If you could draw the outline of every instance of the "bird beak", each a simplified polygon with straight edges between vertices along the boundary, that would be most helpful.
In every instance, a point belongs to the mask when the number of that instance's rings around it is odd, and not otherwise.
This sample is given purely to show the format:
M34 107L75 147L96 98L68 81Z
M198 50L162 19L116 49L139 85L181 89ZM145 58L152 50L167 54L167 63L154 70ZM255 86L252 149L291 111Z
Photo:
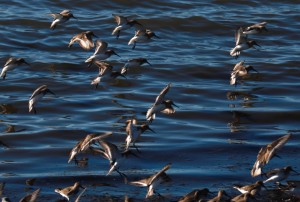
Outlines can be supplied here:
M259 73L256 69L252 68L252 70L258 73Z
M126 79L128 78L123 74L121 72L120 75L121 76Z
M256 45L260 47L262 47L260 45L255 42L254 45Z
M25 64L29 66L31 65L25 61L24 62Z
M153 36L159 39L161 38L159 37L155 34L153 34Z
M177 106L173 101L172 105L178 108L180 107L178 106Z
M149 127L148 126L148 130L149 130L154 133L157 133Z
M150 65L151 66L152 66L147 60L146 63Z
M54 95L55 97L56 95L56 94L52 92L52 91L48 89L48 92Z
M92 35L97 38L99 37L97 36L93 33Z
M79 18L77 18L73 15L72 14L72 18L77 19Z
M298 175L300 175L300 173L296 171L293 169L290 170L292 171Z
M113 54L119 56L117 57L121 57L121 56L114 52L113 53Z
M261 185L267 190L268 190L266 186L263 184Z

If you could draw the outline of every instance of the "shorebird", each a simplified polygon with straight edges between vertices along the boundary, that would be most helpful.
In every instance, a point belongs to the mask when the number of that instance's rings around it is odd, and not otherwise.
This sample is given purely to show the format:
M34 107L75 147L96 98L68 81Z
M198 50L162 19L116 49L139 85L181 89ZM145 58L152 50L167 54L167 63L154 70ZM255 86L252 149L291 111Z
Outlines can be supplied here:
M258 181L253 184L248 185L244 186L242 186L236 185L232 187L234 188L241 192L242 194L247 193L251 193L252 190L256 190L256 193L259 194L260 194L261 190L262 187L267 188L263 185L265 184L261 181Z
M38 200L36 200L38 196L39 192L40 194L40 189L38 189L36 190L30 194L27 195L20 200L20 202L35 202Z
M0 77L2 77L4 80L6 77L6 73L9 71L13 70L15 67L20 66L23 64L30 65L22 58L16 58L12 57L8 59L4 65L4 66L1 72Z
M243 34L247 34L245 35L251 34L255 34L262 33L264 31L269 31L266 28L266 26L267 22L261 22L263 23L259 23L243 28Z
M56 95L49 89L48 89L47 85L43 85L39 87L33 92L33 93L29 99L29 112L30 112L34 111L35 115L37 112L35 108L35 106L39 100L40 100L48 93L52 93L50 94Z
M120 166L122 163L126 155L130 153L126 152L121 152L116 145L106 141L101 141L103 140L99 141L98 141L102 148L103 149L95 149L94 151L100 154L109 161L110 165L110 168L106 175L108 176L109 175L114 171L118 172L119 175L124 178L125 184L127 184L127 176L123 173L119 171Z
M206 202L225 202L229 201L228 202L230 201L230 197L224 190L220 190L218 193L218 195L212 199L211 199Z
M126 143L125 150L126 151L128 150L131 143L132 143L134 147L135 147L137 151L139 151L135 144L137 140L138 140L142 133L146 131L147 130L149 130L155 133L149 126L148 124L143 124L140 126L137 125L136 120L134 118L127 121L126 131L127 135L125 142Z
M90 148L90 145L95 143L97 141L107 137L113 134L111 133L105 133L103 134L90 134L86 135L86 137L80 140L74 147L71 151L69 157L68 163L70 163L75 156L80 153L85 151Z
M236 46L230 51L230 55L236 58L240 55L241 51L248 49L253 47L255 49L254 45L261 46L257 44L256 41L252 40L247 40L247 36L243 34L243 29L241 27L236 31L235 36Z
M234 66L234 67L231 73L230 85L237 85L236 80L238 77L242 77L246 75L251 71L253 71L258 72L258 71L254 69L251 65L248 65L244 66L244 62L246 61L242 61L238 63Z
M114 50L107 50L108 44L107 42L100 40L96 40L96 46L94 54L88 58L85 62L86 63L90 63L88 67L90 67L93 63L94 60L104 60L108 58L112 55L116 55L120 57Z
M203 197L207 197L208 193L210 193L209 189L205 188L203 189L196 189L190 192L181 198L180 198L178 202L197 202L203 198Z
M122 74L126 74L128 70L129 69L135 67L139 67L144 64L146 63L150 65L151 67L151 64L146 60L148 59L142 58L136 58L128 60L124 66L121 71Z
M167 165L163 167L160 171L149 177L141 180L137 181L130 182L131 185L139 186L144 187L148 187L148 192L147 190L146 198L150 198L149 197L154 195L155 191L155 188L160 184L169 180L169 178L165 172L170 168L171 164L167 164ZM158 192L157 194L160 196L160 195Z
M79 188L85 189L84 186L83 188L79 182L74 182L76 183L72 186L67 187L62 189L60 188L55 189L55 192L60 194L60 195L64 197L69 201L69 198L73 195L77 194L79 190Z
M135 36L131 38L128 44L129 45L133 44L132 50L133 49L135 49L136 43L139 42L139 43L142 42L147 42L151 41L151 39L152 37L159 38L155 33L148 29L144 30L146 29L140 29L142 30L138 30L135 32Z
M53 21L50 27L50 29L54 30L58 24L60 24L64 23L70 19L70 18L74 18L77 19L72 13L70 10L64 10L59 13L52 13L48 15L51 15L53 17Z
M266 183L272 181L279 183L284 180L287 179L290 174L291 171L296 172L294 173L300 174L294 170L291 166L287 166L283 168L278 169L280 168L274 169L272 170L264 174L264 175L268 177L268 179L263 182Z
M289 139L291 136L291 134L286 135L281 137L269 144L264 147L261 148L257 156L257 159L251 171L251 175L254 177L262 174L262 173L261 169L275 156L277 156L277 153Z
M258 202L258 200L253 196L249 193L243 193L245 194L241 194L237 196L232 199L231 198L231 202Z
M126 78L126 76L119 71L113 71L113 66L112 66L107 63L100 61L97 60L93 62L99 69L99 73L96 78L93 79L91 83L91 85L95 85L96 89L97 88L100 82L103 81L104 78L112 78L114 79L120 76Z
M115 27L114 31L113 29L112 35L117 35L116 37L118 40L121 30L126 30L134 26L139 29L143 27L140 23L135 20L128 20L128 18L126 17L113 14L112 15L115 19L117 23L117 27Z
M146 114L146 118L149 122L153 122L151 121L154 120L157 112L161 112L163 113L170 114L175 113L175 108L174 110L173 106L179 107L177 106L176 106L172 100L164 100L165 95L166 95L169 90L171 86L171 83L169 83L160 93L156 98L155 102L147 112Z
M91 31L87 31L80 33L74 36L70 41L68 46L69 48L74 44L72 43L78 42L81 47L86 50L89 50L94 47L94 43L92 39L92 37L98 37Z

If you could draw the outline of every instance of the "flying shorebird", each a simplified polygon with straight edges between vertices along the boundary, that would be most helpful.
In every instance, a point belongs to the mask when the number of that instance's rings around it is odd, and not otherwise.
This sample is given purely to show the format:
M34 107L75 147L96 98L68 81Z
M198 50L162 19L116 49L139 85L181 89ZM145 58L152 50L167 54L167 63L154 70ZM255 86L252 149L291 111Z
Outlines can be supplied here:
M160 184L168 181L169 179L169 178L165 172L170 168L171 164L167 164L167 165L163 167L160 171L149 177L141 180L137 181L130 182L131 185L134 185L144 187L148 187L148 192L147 190L146 198L148 198L156 193L155 190L156 187ZM159 195L158 192L157 194Z
M247 40L247 36L243 34L243 29L241 27L236 31L235 36L236 46L230 51L230 55L236 58L240 55L241 51L248 49L252 47L255 49L254 45L261 46L257 44L256 41L252 40Z
M69 201L69 198L73 195L77 194L79 190L79 188L85 189L84 186L83 188L79 182L74 182L76 183L72 186L67 187L62 189L60 188L55 189L55 192L60 194L60 195L64 197Z
M20 200L20 202L36 202L37 200L38 194L40 193L40 189L38 189L33 192L27 195Z
M111 133L106 133L102 134L89 134L84 138L79 141L78 142L73 148L70 153L68 163L70 163L74 157L78 154L83 152L90 148L90 145L95 143L97 141L107 137L113 134Z
M35 115L37 111L36 112L35 106L39 100L40 100L48 93L52 93L50 94L56 95L49 89L48 89L47 85L43 85L39 87L33 92L33 93L29 99L29 112L30 112L34 111Z
M86 63L90 63L88 67L90 67L93 63L93 61L98 60L104 60L108 58L112 55L116 55L120 57L115 51L110 49L108 50L107 51L108 44L107 42L100 40L96 40L96 46L94 54L88 58L85 62Z
M136 119L132 118L134 119L127 120L127 124L126 129L127 136L125 142L126 143L125 150L126 151L128 150L131 143L132 143L134 147L135 147L137 151L139 151L135 144L137 140L138 140L142 133L146 131L146 130L150 130L150 131L154 132L149 126L148 124L143 124L140 126L137 125L137 123Z
M98 37L91 31L84 31L86 32L82 32L74 36L70 41L68 46L69 48L74 44L72 43L78 42L81 47L86 50L89 50L94 47L94 43L92 37Z
M30 65L22 58L16 58L12 57L8 59L4 65L4 66L1 72L0 77L2 77L4 80L6 77L6 73L9 71L14 69L15 67L20 66L23 64Z
M99 69L99 73L96 78L93 79L91 83L91 85L95 85L96 89L97 88L100 82L103 81L104 78L114 79L120 76L126 78L125 74L124 76L120 71L113 71L113 66L112 66L107 63L100 61L97 60L93 62Z
M275 156L277 156L277 153L289 139L291 137L291 134L286 135L281 137L269 144L264 147L261 148L257 156L257 159L251 171L251 175L254 177L262 174L262 170L261 169Z
M118 40L121 30L126 30L134 26L139 29L141 29L143 27L140 23L135 20L128 20L128 18L126 17L113 14L112 14L115 19L117 23L117 27L115 27L114 31L113 29L112 35L117 35L116 37Z
M264 31L269 31L266 28L266 26L267 22L261 22L263 23L259 23L243 28L243 34L247 34L245 35L251 34L255 34L262 33Z
M139 67L145 63L149 64L151 67L151 64L146 60L148 59L142 58L136 58L128 60L124 66L121 71L122 74L126 74L128 71L128 69L135 67Z
M264 175L268 177L269 178L264 181L264 183L266 183L272 181L279 183L284 180L287 179L290 174L291 171L296 172L294 173L300 174L294 170L291 166L287 166L283 168L278 169L280 168L274 169L272 170L264 174Z
M242 77L246 75L251 71L253 71L258 72L258 71L254 69L251 65L248 65L244 66L244 62L246 61L242 61L238 63L234 66L234 67L231 73L230 85L237 85L236 80L238 77Z
M70 10L64 10L59 13L52 13L48 15L51 15L53 17L53 21L50 27L53 31L55 29L58 24L60 24L64 23L70 19L70 18L74 18L77 19L72 13Z
M177 106L176 106L172 100L164 100L165 95L166 95L169 90L171 86L171 83L169 83L160 93L156 98L155 102L147 112L146 115L146 119L150 122L155 119L156 113L160 112L164 113L169 114L175 113L175 108L174 110L173 106L179 107Z
M258 181L253 184L242 186L236 185L232 187L236 189L239 191L243 194L246 193L250 193L254 190L256 190L256 193L259 194L260 194L261 190L262 187L267 188L263 185L265 184L261 181Z
M129 45L133 44L132 50L133 48L134 50L137 42L139 43L142 42L144 43L147 42L150 42L152 37L159 38L155 33L148 29L144 30L146 29L141 29L136 31L134 37L131 38L128 44Z
M100 154L105 158L108 160L109 160L110 168L106 175L108 176L109 175L114 171L118 172L119 175L124 178L125 184L127 184L127 176L123 173L119 171L120 166L122 163L127 154L129 154L129 152L127 151L125 152L121 152L116 145L106 141L101 140L99 141L98 141L102 148L103 149L94 149L94 151Z
M202 199L200 198L206 197L210 193L209 189L206 188L202 189L196 189L190 192L181 198L180 198L178 202L197 202Z

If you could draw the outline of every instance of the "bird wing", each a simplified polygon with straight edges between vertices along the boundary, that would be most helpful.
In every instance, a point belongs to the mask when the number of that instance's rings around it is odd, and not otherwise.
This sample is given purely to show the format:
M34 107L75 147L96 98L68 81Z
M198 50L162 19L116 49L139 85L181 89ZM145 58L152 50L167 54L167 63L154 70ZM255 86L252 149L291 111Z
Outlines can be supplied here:
M70 10L64 10L59 13L62 15L66 15L70 13Z
M236 44L237 45L244 43L247 41L247 36L243 34L243 30L241 26L240 28L236 30L235 34L235 38Z
M82 150L83 150L87 149L87 145L88 146L96 141L98 141L111 135L113 134L111 133L104 133L106 134L98 135L97 135L89 139L88 141L84 142L83 142L81 151Z
M94 44L91 38L92 37L88 37L85 35L83 35L83 39L80 38L77 40L79 44L83 49L88 50L92 48L93 46L94 48Z
M263 28L267 23L268 22L263 22L259 23L249 26L244 30L247 31L253 30L258 28L259 29Z
M148 184L149 185L151 185L155 179L161 175L170 168L171 164L168 164L165 166L158 172L152 176Z
M288 141L291 136L291 134L289 134L284 136L283 136L272 142L271 144L267 145L267 146L269 150L269 154L267 159L266 160L267 164L271 158L275 155L277 151L281 149L286 142Z
M30 194L27 195L20 200L20 202L35 202L40 191L40 189L38 189L36 190Z
M105 74L105 73L108 68L112 68L112 66L107 63L97 60L93 62L95 63L94 64L99 68L99 75L101 75L101 76Z
M129 184L142 187L145 187L149 186L149 182L148 184L149 178L147 178L137 181L129 182Z
M240 69L244 64L245 61L241 61L235 65L233 69L233 71L240 70Z
M122 16L117 16L119 15L112 14L115 19L117 23L117 25L120 25L126 23L128 21L126 17Z
M251 171L251 175L254 177L260 175L261 173L261 169L266 163L266 155L265 155L267 151L267 147L262 147L259 152L257 156L257 159Z
M108 46L108 43L104 41L100 40L96 40L96 46L94 54L95 55L102 52L102 53L105 52Z
M100 144L104 150L107 156L110 161L113 161L115 157L117 152L118 152L118 150L117 146L109 142L105 141L99 141Z
M81 197L86 190L88 188L84 188L80 194L78 196L75 201L75 202L79 202Z
M40 94L45 90L47 89L47 85L43 85L39 87L33 92L33 93L30 98L31 99Z
M15 58L12 57L8 59L4 65L4 67L11 64L15 61Z
M48 14L48 15L52 16L54 20L61 19L62 17L63 16L59 13L52 13Z
M169 90L171 86L171 83L169 83L160 93L156 98L154 105L157 105L162 103L164 99L165 96Z

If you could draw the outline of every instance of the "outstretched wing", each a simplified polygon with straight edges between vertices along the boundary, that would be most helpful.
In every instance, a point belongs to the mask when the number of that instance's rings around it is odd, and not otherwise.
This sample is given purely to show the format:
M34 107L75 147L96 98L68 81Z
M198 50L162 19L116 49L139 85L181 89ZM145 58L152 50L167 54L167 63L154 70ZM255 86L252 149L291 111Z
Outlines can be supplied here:
M160 93L156 98L154 105L154 106L162 103L164 99L165 96L169 90L171 86L171 83L169 83Z
M126 17L122 16L117 16L119 15L112 14L115 19L117 23L117 25L120 25L126 23L128 21Z
M108 46L108 43L104 41L100 40L96 40L96 46L94 54L95 55L102 52L102 53L105 52Z
M236 44L237 45L244 43L246 43L247 39L247 36L243 34L243 30L241 26L240 28L236 30L235 34L235 38Z

